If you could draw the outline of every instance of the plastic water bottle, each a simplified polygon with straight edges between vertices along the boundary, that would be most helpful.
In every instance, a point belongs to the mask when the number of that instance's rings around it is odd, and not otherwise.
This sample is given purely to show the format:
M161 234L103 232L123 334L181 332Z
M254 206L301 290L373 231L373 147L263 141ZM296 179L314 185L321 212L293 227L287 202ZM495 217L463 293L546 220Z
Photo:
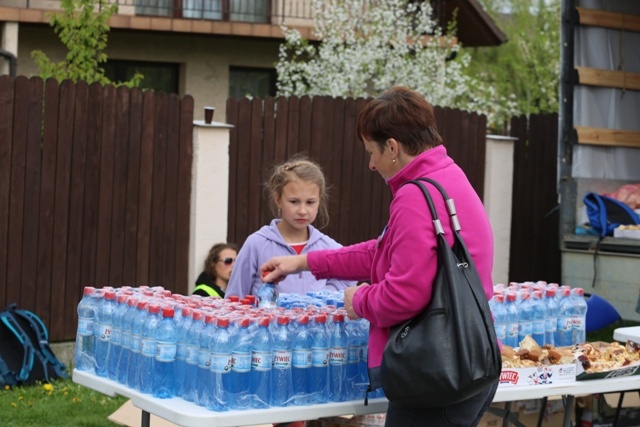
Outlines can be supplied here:
M573 308L574 310L572 322L573 327L572 330L572 344L578 344L586 342L586 321L587 305L584 296L584 292L583 288L574 288L571 290L571 294L573 301Z
M369 325L369 321L363 318L357 320L358 326L357 331L359 336L360 344L359 372L358 381L354 385L355 398L358 399L366 397L366 394L369 387L368 364L368 347Z
M273 343L273 365L271 389L271 406L288 406L291 404L292 390L292 341L289 332L289 317L282 315L278 316L276 325L272 333Z
M99 332L99 322L98 317L100 308L104 301L104 295L107 289L101 288L97 288L94 292L91 298L95 307L96 307L94 325L93 329L94 341L93 355L94 369L95 374L95 362L96 348L98 343L100 339Z
M518 343L524 340L527 335L532 336L533 330L533 306L531 303L530 296L529 292L525 291L520 291L520 300L517 305L518 313Z
M148 316L143 328L141 347L140 367L138 373L138 378L135 386L143 393L151 394L153 390L153 378L156 370L155 365L156 350L157 346L156 339L157 328L162 319L160 316L160 305L155 303L148 304Z
M257 325L258 327L253 337L253 343L251 361L250 392L252 399L252 408L268 408L271 404L271 390L273 359L273 342L270 330L270 320L267 316L258 320Z
M555 334L557 326L558 312L558 304L556 298L556 287L546 287L545 294L546 317L545 340L547 345L556 346L555 338Z
M507 330L507 310L504 301L504 294L494 294L494 295L491 301L491 310L493 315L494 325L496 335L500 342L505 343L506 336Z
M83 296L77 307L78 319L78 323L74 356L74 361L76 369L83 371L94 372L94 331L96 316L96 307L93 300L93 294L96 288L90 287L84 287Z
M213 384L211 366L211 342L216 326L216 316L210 313L205 315L205 326L199 337L199 345L198 368L196 392L194 402L199 405L204 407L208 407L208 398L213 394L212 387Z
M95 346L95 374L102 377L107 377L107 359L109 344L113 329L113 316L116 306L115 302L116 296L115 290L105 291L104 300L100 305L98 312L98 340Z
M340 312L336 312L333 316L333 324L330 337L329 374L330 401L339 402L347 400L346 373L348 342L348 336L345 329L344 318L344 313Z
M128 365L127 374L127 385L129 388L136 389L137 382L140 365L142 338L142 333L145 320L147 316L147 310L148 302L144 300L140 300L137 305L137 309L132 321L131 328L131 352Z
M155 371L152 384L153 391L152 395L157 398L171 398L175 396L175 384L174 369L177 341L177 329L174 320L174 308L165 306L162 310L162 319L158 324L155 337L156 341Z
M122 349L122 323L124 314L127 308L127 300L131 294L129 293L122 292L117 295L117 304L113 316L113 330L109 346L107 358L107 377L112 380L117 380L117 369L118 363Z
M518 335L519 333L518 312L516 304L517 296L515 292L505 292L506 326L505 339L503 343L515 348L519 346Z
M257 296L257 303L259 308L263 308L269 310L273 310L277 308L278 291L274 283L264 283L258 291Z
M188 338L189 330L193 323L193 312L191 307L184 306L181 310L182 315L180 323L178 325L178 332L176 354L176 361L174 366L175 370L174 374L176 386L176 396L183 397L185 386L185 379L187 366L188 344Z
M293 405L305 405L310 403L310 394L312 358L312 350L313 338L310 332L309 325L309 315L300 315L296 320L297 327L293 335L292 352L292 373L293 395Z
M359 370L360 348L360 343L357 328L357 323L354 321L347 318L345 320L345 329L348 338L347 357L345 391L348 400L351 399L355 399L355 395L357 394L357 388L355 384L360 382L358 378ZM361 397L365 397L363 393Z
M312 363L310 375L310 403L315 404L325 403L329 400L328 377L329 355L329 340L326 329L326 324L327 316L324 314L319 314L314 317L314 323L311 328L312 342Z
M131 354L131 328L133 319L137 310L138 299L135 297L130 297L127 301L127 309L123 315L122 324L122 346L117 368L117 381L123 385L127 385L128 365Z
M192 315L193 321L188 333L186 364L184 386L182 396L183 399L189 402L194 402L196 398L198 382L199 369L198 365L200 352L199 339L205 324L205 314L200 310L193 310Z
M217 327L214 331L211 341L211 363L210 368L212 381L210 390L212 391L209 395L207 401L207 408L219 412L229 410L229 392L231 384L231 374L234 346L229 329L230 322L228 317L217 317Z
M355 347L355 355L356 365L355 376L351 382L351 388L349 398L354 400L359 399L364 399L369 385L367 363L368 341L368 334L369 324L366 319L360 319L353 321L348 321L347 326L351 323L355 326L349 331L350 347L353 340Z
M573 309L573 301L570 297L571 290L567 288L561 288L558 315L556 335L555 339L556 345L561 347L565 346L569 346L573 344L573 329L572 325Z
M250 320L247 316L238 320L238 328L233 337L232 364L229 391L229 409L248 409L251 405L250 383L251 371L252 341L252 337L249 330Z
M534 291L531 295L532 295L531 303L532 307L532 338L541 346L545 344L546 320L546 306L542 298L542 292L538 291Z

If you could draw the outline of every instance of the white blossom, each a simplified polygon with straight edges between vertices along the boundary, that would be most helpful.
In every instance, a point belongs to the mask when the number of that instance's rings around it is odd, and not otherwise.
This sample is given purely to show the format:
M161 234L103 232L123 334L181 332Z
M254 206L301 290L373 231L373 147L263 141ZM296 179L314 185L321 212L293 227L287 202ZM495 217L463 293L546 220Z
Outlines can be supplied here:
M315 43L305 40L297 30L284 27L285 41L279 48L279 60L276 67L278 75L278 94L282 96L325 95L336 97L365 97L376 96L393 85L404 85L421 93L434 105L463 109L486 115L490 124L498 111L512 111L515 107L513 99L500 99L493 89L484 84L481 80L464 74L471 58L454 41L454 34L446 34L431 17L432 11L429 2L416 2L404 0L312 0L314 15L314 34L320 41Z

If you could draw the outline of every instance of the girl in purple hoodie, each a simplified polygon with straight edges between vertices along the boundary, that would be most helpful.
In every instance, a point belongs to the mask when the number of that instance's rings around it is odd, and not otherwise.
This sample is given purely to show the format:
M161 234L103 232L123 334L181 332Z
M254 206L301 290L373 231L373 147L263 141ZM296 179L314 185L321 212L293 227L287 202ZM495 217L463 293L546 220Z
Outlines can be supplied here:
M437 130L432 106L419 94L404 87L393 87L365 106L359 117L357 132L369 157L369 168L379 173L389 186L393 197L390 206L389 222L379 238L338 249L324 250L294 256L273 258L261 266L261 271L269 273L262 279L274 282L290 274L308 270L317 278L333 277L367 282L371 284L346 289L344 302L349 316L354 319L363 317L370 321L369 350L369 379L373 389L381 387L379 368L390 327L413 317L424 310L431 300L432 286L437 270L437 243L430 213L423 195L416 185L402 185L409 180L426 176L440 183L455 202L462 229L461 234L474 261L488 299L492 297L493 234L484 206L462 170L448 155ZM390 402L385 427L435 426L476 426L491 403L498 385L497 379L494 385L465 401L447 406L417 410L405 408ZM438 191L429 186L439 218L448 218L445 204ZM453 242L449 221L442 221L449 244Z
M327 192L325 179L322 169L317 163L306 157L298 155L274 167L270 177L265 184L273 213L276 217L270 224L262 227L247 238L238 254L225 294L226 297L236 295L241 298L249 294L256 295L262 284L258 268L271 257L293 254L306 254L316 250L340 248L340 244L310 224L315 223L321 228L328 223ZM280 293L304 293L326 289L335 291L354 285L355 282L330 278L318 279L308 272L301 272L280 282L278 288Z

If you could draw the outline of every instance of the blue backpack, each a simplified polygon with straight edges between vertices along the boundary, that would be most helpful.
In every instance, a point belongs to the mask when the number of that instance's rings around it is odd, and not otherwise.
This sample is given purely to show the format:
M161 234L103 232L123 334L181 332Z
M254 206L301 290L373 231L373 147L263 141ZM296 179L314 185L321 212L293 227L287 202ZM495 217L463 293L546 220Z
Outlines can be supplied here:
M636 213L628 206L624 203L610 197L591 192L586 194L583 200L591 226L600 236L612 236L614 229L620 225L634 225L640 223L640 219Z
M49 338L47 328L39 317L33 312L17 308L15 304L10 304L0 312L0 387L29 385L39 381L49 382L57 378L68 378L65 365L57 359L49 345Z

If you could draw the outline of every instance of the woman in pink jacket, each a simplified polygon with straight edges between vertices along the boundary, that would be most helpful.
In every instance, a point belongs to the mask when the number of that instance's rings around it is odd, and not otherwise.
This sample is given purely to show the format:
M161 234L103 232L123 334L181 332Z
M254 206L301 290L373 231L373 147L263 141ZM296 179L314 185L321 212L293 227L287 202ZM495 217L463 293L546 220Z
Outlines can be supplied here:
M273 258L261 266L261 271L270 273L262 280L274 282L291 273L309 270L318 278L335 278L366 281L372 284L345 289L344 303L350 318L365 317L370 323L368 363L370 383L373 389L381 386L379 372L383 350L389 334L389 328L418 314L429 304L437 266L437 243L433 230L432 219L424 197L416 185L402 185L409 180L421 177L428 177L440 183L455 202L462 229L461 234L474 261L488 298L492 296L493 235L484 206L463 172L448 155L437 130L432 106L420 95L404 87L393 87L366 105L359 117L357 133L370 157L369 168L379 173L388 184L393 196L388 223L381 235L376 239L338 249L316 251L303 255ZM413 410L390 403L385 426L476 426L492 400L498 385L497 380L494 385L464 402L444 407ZM440 218L448 218L444 201L436 189L426 185L432 195ZM453 242L449 221L442 221L449 244Z

